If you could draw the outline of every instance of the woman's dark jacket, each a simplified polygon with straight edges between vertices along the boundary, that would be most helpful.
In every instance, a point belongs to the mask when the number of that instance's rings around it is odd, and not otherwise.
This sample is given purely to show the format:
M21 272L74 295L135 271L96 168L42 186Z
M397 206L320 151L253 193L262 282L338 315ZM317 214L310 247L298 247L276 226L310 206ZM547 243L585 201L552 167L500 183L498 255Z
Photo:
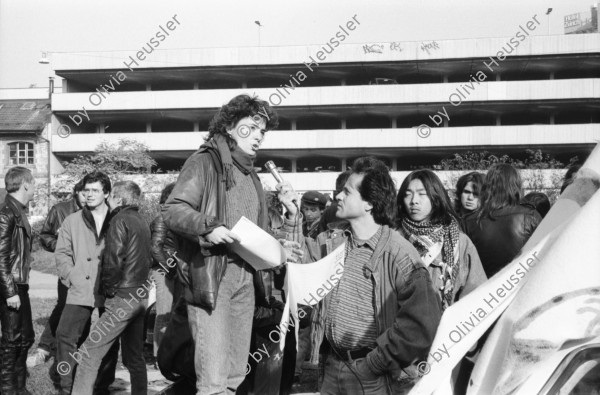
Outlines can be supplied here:
M484 269L489 279L514 259L520 251L541 221L541 215L535 210L528 206L519 205L501 208L492 212L491 216L483 217L479 220L476 212L463 219L464 231L476 247Z
M219 226L224 226L225 214L225 195L226 191L221 162L218 151L203 145L199 150L190 156L185 163L173 190L162 210L163 219L168 228L180 236L179 241L178 262L187 262L187 269L183 273L183 280L186 284L185 297L188 303L213 310L215 306L220 282L226 271L228 259L226 245L214 245L203 237ZM266 202L263 197L260 201L260 207L257 225L266 230L268 222ZM257 175L253 170L251 174L258 193L262 196L262 187Z
M0 204L0 298L7 299L18 294L16 284L27 284L29 275L31 258L31 229L23 210L23 205L13 197L7 194L5 201Z

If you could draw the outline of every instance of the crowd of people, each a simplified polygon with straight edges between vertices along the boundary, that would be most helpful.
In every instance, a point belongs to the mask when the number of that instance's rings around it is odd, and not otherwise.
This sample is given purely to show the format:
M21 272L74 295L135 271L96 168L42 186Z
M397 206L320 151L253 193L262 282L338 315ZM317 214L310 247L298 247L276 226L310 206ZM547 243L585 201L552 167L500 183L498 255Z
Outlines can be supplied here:
M160 212L149 226L139 212L141 188L132 181L113 182L102 172L91 172L74 186L72 200L52 206L41 232L41 246L54 254L59 277L57 301L34 353L26 357L35 339L27 286L31 260L31 231L25 211L35 192L35 179L26 167L12 167L5 176L7 198L0 206L0 314L2 337L0 344L0 394L26 394L27 369L54 358L50 376L59 394L106 394L114 378L119 350L131 377L132 394L146 394L148 382L144 357L144 322L150 288L156 286L156 314L153 351L160 369L167 378L189 380L199 394L288 394L301 375L304 362L320 367L320 394L405 394L419 378L418 363L426 360L443 311L492 277L515 258L551 206L546 196L538 192L522 197L522 183L518 171L508 164L495 164L484 174L473 172L463 175L456 184L456 197L453 202L439 177L429 169L411 172L397 189L387 166L378 159L363 156L337 177L333 199L317 191L308 191L299 199L290 183L278 183L275 204L269 204L253 163L268 131L277 128L278 116L266 101L241 94L222 106L210 123L206 143L186 161L176 182L162 189ZM316 262L343 244L345 249L344 271L337 285L315 306L299 305L302 312L298 339L291 330L283 348L269 336L281 321L286 294L281 292L287 264ZM241 238L230 230L242 215L280 240L287 257L277 269L257 271L229 247ZM464 391L472 361L465 359L453 376L455 393ZM93 309L98 309L99 317L92 326Z

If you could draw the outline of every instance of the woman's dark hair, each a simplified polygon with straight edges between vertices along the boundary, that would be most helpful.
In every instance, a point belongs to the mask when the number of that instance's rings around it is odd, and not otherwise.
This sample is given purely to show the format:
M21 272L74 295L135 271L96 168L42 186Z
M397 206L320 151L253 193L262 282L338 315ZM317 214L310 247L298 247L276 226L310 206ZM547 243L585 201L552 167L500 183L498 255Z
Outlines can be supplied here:
M399 215L399 219L406 218L410 218L404 206L404 199L410 183L414 180L420 180L424 187L432 207L429 220L432 224L438 224L449 225L457 216L453 208L449 197L439 177L430 170L425 169L412 172L404 179L397 196L397 203Z
M168 184L162 189L159 202L160 205L163 205L166 201L170 195L176 183L174 182Z
M484 174L477 172L470 172L460 177L457 182L456 187L455 209L458 213L464 209L461 205L461 196L466 186L469 182L473 182L473 194L478 197L480 196L481 188L483 184L484 180Z
M73 190L73 197L75 198L76 195L84 189L83 179L82 179L74 185Z
M549 211L551 207L549 199L547 195L541 192L531 192L524 196L521 202L522 204L526 204L532 206L540 214L543 219Z
M267 101L261 100L257 97L243 94L237 96L230 100L227 104L223 105L210 121L208 129L209 133L205 140L208 141L212 139L215 134L221 134L226 138L230 150L234 150L237 145L236 141L227 133L227 129L232 127L243 118L258 115L262 117L266 123L266 131L278 128L278 117L275 111L272 109Z
M386 165L381 161L373 157L362 157L357 159L353 162L352 173L359 174L364 176L360 186L358 190L363 200L371 204L373 208L371 212L375 222L380 225L384 225L393 226L396 218L396 207L394 203L396 194L394 182Z
M494 211L505 207L516 206L520 204L522 192L522 180L517 170L511 165L502 163L492 165L485 178L480 197L480 207L478 215L479 220L485 217L491 217Z
M109 178L105 173L98 171L94 171L84 176L82 183L85 189L85 185L93 183L98 182L102 185L103 191L105 194L110 193L111 189L111 182Z
M576 173L581 169L582 165L580 164L575 164L568 168L568 169L564 177L560 192L562 194L567 187L571 184L572 184L575 178Z

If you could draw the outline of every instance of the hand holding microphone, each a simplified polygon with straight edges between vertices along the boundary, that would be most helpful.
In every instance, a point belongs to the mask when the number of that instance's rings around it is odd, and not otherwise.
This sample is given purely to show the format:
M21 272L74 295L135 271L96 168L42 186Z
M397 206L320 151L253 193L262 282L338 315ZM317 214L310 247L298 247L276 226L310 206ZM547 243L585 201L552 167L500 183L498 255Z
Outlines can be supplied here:
M278 171L273 161L269 161L265 163L265 167L273 176L277 182L276 188L279 193L278 197L281 202L285 207L289 214L293 217L297 214L298 210L297 199L297 195L292 186L288 182L284 181L282 177Z

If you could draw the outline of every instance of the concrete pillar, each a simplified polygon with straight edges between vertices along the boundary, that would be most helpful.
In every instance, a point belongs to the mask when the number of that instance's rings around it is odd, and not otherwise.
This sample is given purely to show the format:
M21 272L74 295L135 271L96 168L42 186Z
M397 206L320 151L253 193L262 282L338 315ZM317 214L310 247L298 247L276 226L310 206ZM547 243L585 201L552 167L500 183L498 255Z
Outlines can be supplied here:
M340 128L342 129L346 129L346 119L341 119L341 124Z
M291 171L292 173L296 173L297 171L297 160L298 159L295 158L291 159Z
M392 118L391 121L391 128L397 128L397 118L395 117L396 118Z
M297 130L297 121L296 119L292 119L291 122L291 130Z
M499 72L497 75L496 73L496 79L494 80L498 81L501 81L501 76Z
M343 79L340 81L341 85L341 86L345 86L346 85L346 81L347 80Z
M102 134L106 133L105 132L105 123L100 123L102 124L99 124L97 129L97 133Z
M198 82L194 82L193 89L195 90L199 89L199 84Z
M242 84L242 89L247 89L247 81L243 81Z
M341 170L342 172L346 170L347 168L347 162L346 158L342 158L341 161Z
M194 132L198 132L199 130L199 122L194 122L193 125L193 130Z
M550 80L554 80L555 79L555 75L554 71L553 71L549 73L549 78Z
M448 75L444 74L446 75L443 75L443 83L448 83Z
M555 115L553 114L551 114L549 120L550 124L553 125L555 124Z
M501 116L499 115L498 114L495 118L496 126L501 126Z
M152 131L151 122L146 122L146 133L151 133Z
M392 167L391 171L397 171L397 158L393 158L391 162L391 169Z
M448 119L444 117L444 121L443 119L444 123L444 127L448 127Z
M146 86L146 91L151 91L151 84L146 84L145 88Z

